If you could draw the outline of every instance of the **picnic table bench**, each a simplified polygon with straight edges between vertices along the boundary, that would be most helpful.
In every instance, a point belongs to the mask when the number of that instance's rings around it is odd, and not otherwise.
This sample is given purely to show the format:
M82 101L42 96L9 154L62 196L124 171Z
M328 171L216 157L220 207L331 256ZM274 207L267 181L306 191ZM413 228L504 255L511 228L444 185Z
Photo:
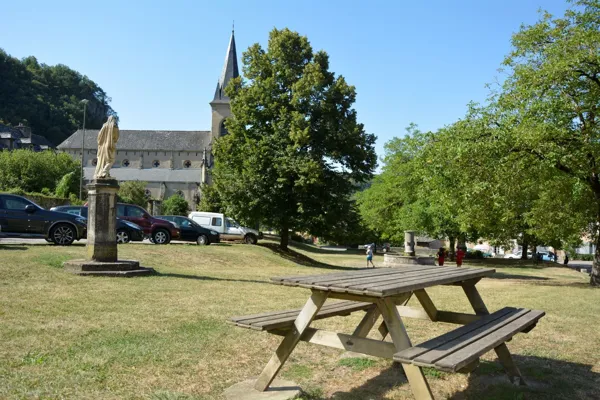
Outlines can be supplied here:
M448 372L470 372L477 366L480 356L493 349L512 382L525 384L522 375L513 361L506 344L516 333L528 333L546 313L540 311L507 307L490 314L475 286L480 279L495 273L495 269L424 266L418 265L406 267L347 271L328 274L271 278L274 284L311 289L311 295L303 308L236 317L232 317L229 322L238 326L284 336L283 340L256 381L254 389L265 392L299 341L307 342L394 360L401 363L416 399L434 399L431 390L421 368L429 367ZM476 313L470 314L438 310L425 289L439 285L459 285ZM434 322L444 322L462 325L456 329L435 338L413 346L402 321L402 317L427 319ZM366 312L352 334L334 332L310 327L311 321L339 316L347 316L357 312ZM383 320L378 327L379 337L375 339L367 338L380 316ZM406 306L413 294L421 305L422 309ZM326 303L329 298L341 300ZM389 335L392 342L383 340Z

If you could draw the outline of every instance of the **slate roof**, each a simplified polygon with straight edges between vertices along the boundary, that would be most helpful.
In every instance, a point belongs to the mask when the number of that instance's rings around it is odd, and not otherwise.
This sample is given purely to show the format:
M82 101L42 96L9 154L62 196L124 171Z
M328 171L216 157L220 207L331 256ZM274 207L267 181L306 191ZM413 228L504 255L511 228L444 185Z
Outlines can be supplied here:
M180 182L187 183L194 182L201 183L201 169L191 169L173 170L165 168L140 169L132 168L112 168L110 171L111 176L120 181L136 181L134 180L149 182ZM95 168L91 167L84 167L84 176L86 180L91 180L94 174Z
M235 41L234 33L232 30L232 33L226 55L224 65L221 76L217 84L214 97L213 102L229 102L229 97L225 95L225 88L231 79L239 76L238 62Z
M44 137L39 135L33 134L29 137L26 135L19 129L2 124L0 124L0 139L10 139L14 141L13 148L20 148L22 144L28 145L25 147L30 147L29 145L33 145L37 150L41 150L55 147Z
M169 131L147 130L121 130L117 144L117 150L156 151L201 151L209 146L211 142L211 131ZM83 131L80 129L56 147L61 150L70 149L80 149ZM85 149L97 149L97 138L99 130L86 129L85 140L84 145Z

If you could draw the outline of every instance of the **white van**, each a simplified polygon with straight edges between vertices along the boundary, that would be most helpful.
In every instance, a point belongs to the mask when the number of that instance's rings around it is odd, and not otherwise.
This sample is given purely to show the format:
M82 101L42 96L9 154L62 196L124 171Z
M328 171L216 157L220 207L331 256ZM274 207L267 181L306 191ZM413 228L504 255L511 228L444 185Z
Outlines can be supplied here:
M241 227L238 223L222 214L218 213L196 211L189 214L188 217L203 227L219 232L221 240L242 240L248 244L256 244L259 236L259 232L253 229L245 227Z

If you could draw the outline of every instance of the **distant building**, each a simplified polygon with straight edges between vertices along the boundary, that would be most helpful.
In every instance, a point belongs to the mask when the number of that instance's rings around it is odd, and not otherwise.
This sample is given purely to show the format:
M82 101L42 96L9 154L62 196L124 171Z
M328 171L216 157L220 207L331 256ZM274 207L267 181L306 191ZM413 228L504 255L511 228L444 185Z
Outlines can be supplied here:
M0 150L30 149L34 151L39 151L51 149L54 147L52 145L45 137L38 135L32 133L30 128L21 124L16 127L11 127L0 123Z
M147 194L154 199L164 199L176 193L183 195L193 209L200 198L202 184L210 184L208 171L212 166L212 144L214 139L227 133L224 123L231 113L230 100L223 91L231 79L239 76L235 39L232 31L223 69L210 105L212 110L212 119L211 130L203 131L122 130L120 132L115 163L110 173L118 181L147 181ZM88 181L93 178L96 162L98 130L87 129L84 136L83 130L78 130L56 148L72 155L77 161L81 159L82 140L84 149L84 177Z

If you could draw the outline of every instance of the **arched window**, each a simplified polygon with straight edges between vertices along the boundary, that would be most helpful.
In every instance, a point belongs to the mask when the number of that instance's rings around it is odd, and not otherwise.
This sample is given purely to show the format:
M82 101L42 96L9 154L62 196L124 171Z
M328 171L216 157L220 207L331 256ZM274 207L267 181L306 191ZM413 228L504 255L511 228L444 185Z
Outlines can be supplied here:
M160 161L158 160L154 160L152 163L152 164L154 168L158 168L160 165Z
M92 165L95 166L96 166L98 161L97 158L94 158L92 161Z
M184 168L190 168L191 166L191 161L189 160L185 160L183 163Z
M130 163L128 159L124 159L122 162L122 166L125 167L129 167Z
M219 130L220 136L224 136L224 135L228 134L228 131L225 125L225 123L226 119L223 119L220 124L220 128Z

